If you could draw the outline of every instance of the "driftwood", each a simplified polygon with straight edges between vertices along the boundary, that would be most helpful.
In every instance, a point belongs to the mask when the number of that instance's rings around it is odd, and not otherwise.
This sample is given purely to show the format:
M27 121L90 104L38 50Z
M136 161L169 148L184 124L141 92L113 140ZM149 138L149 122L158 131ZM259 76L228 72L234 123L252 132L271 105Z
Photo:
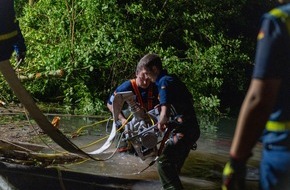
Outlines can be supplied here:
M64 76L64 72L61 68L60 70L57 70L48 72L40 73L36 73L25 75L19 74L18 72L18 78L22 81L38 79L43 78L47 78L51 77L56 78L60 78Z
M78 156L73 154L64 153L62 154L47 154L39 152L47 147L39 145L34 144L19 142L13 142L2 140L0 140L0 160L3 160L15 163L20 163L26 165L37 165L41 164L43 166L48 166L52 164L60 164L76 162L83 159Z
M38 145L39 144L34 144L23 142L13 142L5 140L0 140L0 146L2 149L11 150L26 150L24 149L31 151L40 151L46 148L46 146Z

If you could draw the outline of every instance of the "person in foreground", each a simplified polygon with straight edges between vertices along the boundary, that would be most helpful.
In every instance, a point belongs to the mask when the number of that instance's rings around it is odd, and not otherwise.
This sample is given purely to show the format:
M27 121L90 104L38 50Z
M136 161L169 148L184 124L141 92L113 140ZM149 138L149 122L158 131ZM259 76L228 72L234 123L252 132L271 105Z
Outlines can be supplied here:
M179 173L189 153L199 138L200 134L200 129L197 120L193 103L193 97L183 82L182 82L174 75L169 75L165 69L163 69L161 60L159 56L155 54L147 54L140 60L139 64L144 66L147 75L153 83L154 81L158 88L159 98L161 109L158 124L158 129L163 132L165 131L168 125L170 113L170 109L174 108L177 114L181 116L178 120L180 124L179 127L174 130L172 136L167 141L163 151L159 157L157 165L160 180L164 189L176 190L183 189L183 187L179 177Z
M0 32L0 61L9 60L12 54L13 50L15 50L16 54L17 62L25 60L24 59L26 50L26 46L20 29L19 24L15 17L14 5L14 1L12 0L1 0L0 3L0 25L1 23Z
M116 93L120 92L131 91L136 95L136 102L143 108L147 111L148 111L152 110L155 106L159 104L157 86L153 83L151 83L149 79L145 76L145 72L144 67L139 64L138 64L136 68L136 78L134 79L128 80L119 85L114 92L110 97L107 102L107 106L109 110L113 113L113 107L112 103L114 99ZM127 120L127 119L122 112L118 115L118 118L121 123L121 124L125 124ZM122 142L118 150L119 152L123 152L127 151L127 144L124 142Z
M246 167L247 160L251 157L253 148L260 137L263 145L262 159L260 165L260 189L265 190L285 190L290 189L290 92L290 11L290 0L280 0L279 3L287 3L275 8L268 13L263 15L260 30L258 37L254 70L250 86L240 111L237 123L237 126L230 151L230 160L225 166L223 173L223 181L222 190L246 189L245 185Z

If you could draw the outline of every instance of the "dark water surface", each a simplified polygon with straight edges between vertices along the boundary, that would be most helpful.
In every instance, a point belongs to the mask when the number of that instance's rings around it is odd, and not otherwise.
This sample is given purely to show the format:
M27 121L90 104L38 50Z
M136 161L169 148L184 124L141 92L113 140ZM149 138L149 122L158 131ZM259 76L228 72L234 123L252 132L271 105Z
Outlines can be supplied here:
M220 189L221 179L223 166L228 159L228 154L235 128L236 120L234 119L220 119L218 123L209 131L203 130L200 138L197 143L198 147L196 151L191 151L189 156L185 163L180 176L185 188L189 190L194 189ZM89 160L85 162L70 164L60 166L68 170L86 173L132 179L141 179L145 182L133 185L131 189L149 190L157 189L161 189L155 164L143 172L139 174L138 173L147 166L155 158L148 158L143 162L139 157L126 153L114 153L115 149L114 144L106 151L99 155L93 156L101 159L110 158L105 161L97 161ZM73 138L72 141L80 147L83 147L109 134L111 128L106 129L106 121L99 118L75 117L61 117L60 129L66 134L71 134L78 129L83 128L80 133L80 136ZM258 164L260 159L261 145L258 143L254 150L254 154L249 163L249 169L247 179L247 189L258 189ZM106 141L101 141L83 150L87 151L91 151L102 145Z

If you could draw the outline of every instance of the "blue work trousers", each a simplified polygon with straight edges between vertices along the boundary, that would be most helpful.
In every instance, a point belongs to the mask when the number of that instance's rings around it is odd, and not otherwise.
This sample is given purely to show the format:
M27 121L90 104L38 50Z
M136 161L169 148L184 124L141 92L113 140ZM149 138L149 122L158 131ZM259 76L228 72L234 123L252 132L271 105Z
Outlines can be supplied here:
M264 147L262 160L260 166L260 189L263 190L290 190L290 151L288 146L282 145L273 145L269 144Z

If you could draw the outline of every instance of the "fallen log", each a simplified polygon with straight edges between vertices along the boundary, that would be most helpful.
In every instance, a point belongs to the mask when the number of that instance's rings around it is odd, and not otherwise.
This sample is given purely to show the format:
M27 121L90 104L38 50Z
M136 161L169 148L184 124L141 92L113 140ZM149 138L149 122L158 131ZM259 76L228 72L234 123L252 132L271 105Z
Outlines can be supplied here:
M40 151L46 148L46 146L35 144L28 143L24 142L13 142L1 139L0 142L0 146L2 149L11 150L22 150L27 149L31 151Z
M57 164L72 163L77 161L82 160L79 156L73 154L63 153L55 153L57 154L49 153L42 153L40 152L46 148L45 146L27 143L19 142L13 142L2 140L0 140L0 160L4 160L9 162L12 163L19 163L27 165L37 165L41 164L43 166L49 166L52 164Z

